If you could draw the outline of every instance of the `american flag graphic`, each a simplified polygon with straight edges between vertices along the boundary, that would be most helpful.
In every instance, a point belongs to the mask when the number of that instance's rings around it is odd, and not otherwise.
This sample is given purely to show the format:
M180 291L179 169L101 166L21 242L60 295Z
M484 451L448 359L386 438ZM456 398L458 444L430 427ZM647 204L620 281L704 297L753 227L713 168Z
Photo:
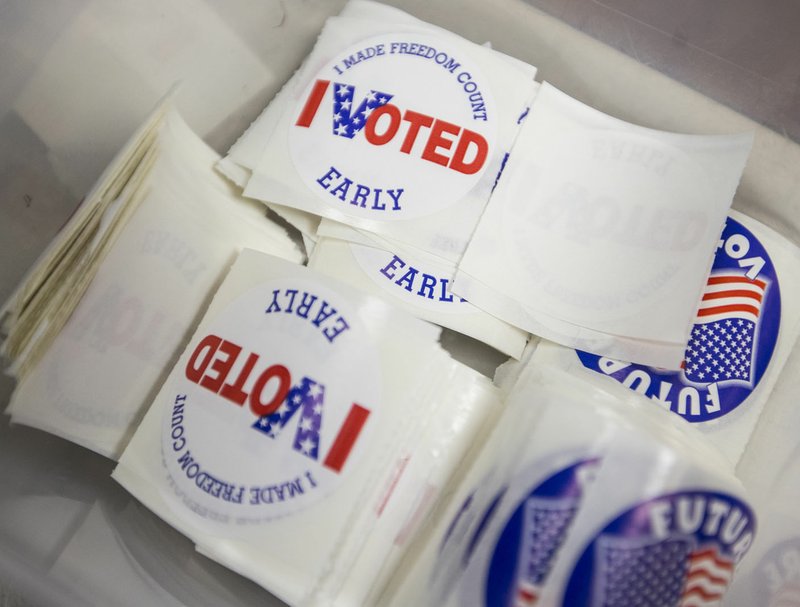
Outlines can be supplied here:
M364 126L369 115L373 110L386 104L392 99L393 95L373 90L360 103L357 107L353 107L354 101L355 87L351 85L336 83L334 90L333 129L334 134L352 139Z
M756 349L755 341L759 319L767 285L762 279L751 280L741 273L726 271L713 274L709 277L701 302L687 348L683 368L685 376L689 381L704 383L731 381L738 381L752 385L754 360Z
M525 501L522 528L522 538L517 561L516 588L509 607L529 607L535 604L552 565L555 556L564 539L567 530L578 508L579 502L578 498L550 499L531 497Z
M721 556L715 548L694 549L694 541L690 538L675 538L659 541L619 538L604 536L597 541L596 552L598 572L593 591L592 607L707 607L718 606L732 578L734 562Z
M291 388L283 405L273 414L259 418L252 427L272 438L278 437L285 426L299 410L300 416L293 446L295 450L317 461L319 454L320 433L324 395L324 386L305 376L300 384Z

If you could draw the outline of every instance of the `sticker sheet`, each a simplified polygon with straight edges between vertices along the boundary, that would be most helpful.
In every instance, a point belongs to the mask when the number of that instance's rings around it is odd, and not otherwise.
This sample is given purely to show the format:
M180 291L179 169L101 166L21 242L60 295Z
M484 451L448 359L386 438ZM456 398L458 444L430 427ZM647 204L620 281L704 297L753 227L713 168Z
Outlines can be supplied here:
M235 194L227 182L212 170L218 156L201 142L173 109L164 114L153 150L158 152L150 172L131 195L143 195L137 209L105 253L95 275L71 316L40 359L19 380L8 410L14 422L41 428L116 460L186 341L219 281L243 245L273 253L299 263L303 256L284 230L265 216L264 208Z
M716 245L751 145L751 135L702 136L667 133L629 124L595 110L545 83L537 94L498 185L461 262L452 289L489 313L555 342L604 355L672 369L678 369Z
M496 402L490 381L452 361L439 347L437 329L314 272L247 249L239 257L115 469L114 478L151 509L194 541L201 551L265 587L288 603L327 599L342 592L351 597L368 593L403 528L409 525L407 506L417 504L423 514L432 505L418 502L427 490L434 498ZM364 553L375 575L362 575L354 566Z
M242 184L242 163L258 157L244 188L245 196L335 220L401 241L454 262L463 252L516 137L521 119L535 92L534 67L417 20L352 16L367 4L361 2L344 15L328 21L304 66L290 81L244 139L232 149L230 159L220 167Z
M481 311L462 298L451 293L449 286L455 267L434 257L421 255L414 257L374 247L327 238L321 238L309 263L309 267L353 285L364 291L380 296L417 317L454 330L479 340L514 358L520 357L527 341L528 334Z
M644 403L632 393L618 397L542 362L538 349L512 386L504 414L459 487L444 514L431 524L430 538L408 557L384 598L391 604L486 606L529 605L620 605L653 594L652 605L675 605L696 586L706 587L689 569L706 564L705 549L720 557L712 563L727 575L711 581L720 597L730 582L734 566L743 558L755 536L755 518L729 465L684 422ZM639 577L653 578L646 589L635 579Z

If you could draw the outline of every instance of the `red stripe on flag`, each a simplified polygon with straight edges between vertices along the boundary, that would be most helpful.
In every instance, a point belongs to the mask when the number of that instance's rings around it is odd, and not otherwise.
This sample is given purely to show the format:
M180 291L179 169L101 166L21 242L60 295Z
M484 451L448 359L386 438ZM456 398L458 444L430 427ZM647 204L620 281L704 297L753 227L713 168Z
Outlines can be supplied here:
M340 472L346 461L370 413L368 409L354 403L337 436L330 450L323 463L324 466L330 468L336 472Z
M759 308L757 307L744 304L731 304L733 305L719 306L698 310L697 317L704 317L723 313L738 312L751 313L757 317L759 314Z
M703 301L728 298L731 297L749 297L761 302L763 298L763 293L757 293L753 291L743 290L726 290L728 291L713 292L704 294Z
M536 586L525 580L518 580L516 595L512 604L515 607L533 607L536 603L538 599L537 589Z
M719 557L717 552L713 547L705 550L695 552L690 555L690 560L693 561L701 560L707 558L711 558L717 567L723 569L733 571L733 563L726 559Z
M532 601L536 599L536 595L533 591L523 588L518 589L518 594L521 599L527 603L531 603Z
M309 127L320 105L330 83L328 80L317 80L314 85L297 121L295 126L305 127Z
M729 581L728 578L717 576L712 575L712 574L702 570L697 570L687 575L687 585L699 578L705 579L716 584L726 585Z
M763 289L766 287L766 283L761 280L750 280L745 277L733 276L710 276L707 282L708 285L723 284L737 283L750 284L754 284Z

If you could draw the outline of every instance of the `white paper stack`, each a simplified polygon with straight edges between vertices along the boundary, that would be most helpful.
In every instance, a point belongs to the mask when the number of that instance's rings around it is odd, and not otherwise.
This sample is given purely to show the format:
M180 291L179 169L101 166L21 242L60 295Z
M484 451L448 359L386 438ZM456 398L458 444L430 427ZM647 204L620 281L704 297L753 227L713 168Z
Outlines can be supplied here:
M534 67L414 18L395 9L362 1L350 2L340 16L329 19L307 61L218 166L244 189L245 195L266 202L309 237L314 239L319 217L326 217L379 235L391 243L432 253L454 262L461 256L487 201L518 132L520 120L536 90Z
M566 345L602 355L673 369L680 367L695 312L724 220L743 170L752 140L751 135L711 136L681 135L644 128L610 117L570 97L545 82L537 94L501 178L457 271L453 290L489 313L538 335Z
M115 469L113 477L158 515L193 540L200 551L263 586L288 603L358 605L379 592L404 551L477 436L481 435L497 405L496 390L489 380L450 359L437 343L438 329L317 273L247 249L237 260Z
M3 351L18 382L8 410L14 422L33 426L64 437L108 457L116 459L183 346L207 301L241 247L250 246L300 263L302 254L284 230L266 217L263 207L238 195L212 168L219 158L187 126L166 101L125 146L5 307Z
M319 240L309 261L309 267L357 287L361 290L384 298L417 317L477 339L514 358L520 358L528 338L528 334L480 310L462 298L453 294L450 289L450 279L456 267L432 255L419 253L415 256L404 253L396 253L377 247L374 243L362 244L325 236ZM323 219L321 234L326 223Z

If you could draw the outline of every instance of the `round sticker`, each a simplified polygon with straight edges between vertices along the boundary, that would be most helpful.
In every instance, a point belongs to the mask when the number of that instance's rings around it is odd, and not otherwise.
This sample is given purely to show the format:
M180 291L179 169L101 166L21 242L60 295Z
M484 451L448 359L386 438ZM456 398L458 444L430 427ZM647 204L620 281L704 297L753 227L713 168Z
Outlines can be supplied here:
M190 510L207 520L227 524L259 522L294 513L330 493L356 465L369 437L380 402L379 359L353 309L337 292L318 283L299 279L283 279L266 282L244 293L220 312L188 346L190 354L173 385L171 405L163 418L163 455L173 486Z
M721 238L687 347L683 366L677 372L617 361L577 350L577 355L585 367L613 378L629 388L637 391L692 422L702 422L722 417L735 409L747 399L766 372L778 339L781 309L780 289L775 268L766 250L751 232L735 219L729 217Z
M708 217L702 204L707 189L696 165L679 148L637 133L594 129L565 133L542 153L537 153L518 175L510 174L507 182L508 204L503 206L504 229L511 237L504 242L520 273L529 277L538 287L536 304L546 313L560 318L567 312L574 322L614 321L639 313L643 307L657 305L679 280L685 260L692 259L697 246L708 233ZM641 193L634 201L629 192ZM619 183L627 184L621 193ZM527 120L536 119L534 111ZM648 273L641 272L646 263Z
M382 289L404 302L414 306L420 306L435 312L475 312L471 306L466 305L466 300L450 292L450 278L444 278L449 272L428 262L421 264L417 261L412 261L405 256L396 254L372 247L350 244L350 249L359 266L372 281Z
M463 47L455 46L452 41L431 35L406 33L370 38L342 52L320 70L299 99L289 132L289 149L297 171L310 190L325 204L346 215L379 220L404 220L429 215L449 207L470 192L493 161L497 116L489 84Z
M746 504L734 497L721 493L701 491L688 491L669 494L646 501L626 511L607 524L589 543L573 569L561 604L565 607L609 607L623 605L643 605L663 607L678 607L682 605L718 604L731 581L735 567L752 544L755 531L754 514Z
M535 604L560 546L578 509L585 485L590 480L599 460L589 459L575 463L553 474L530 490L507 521L494 548L489 564L484 591L484 604L488 607L521 607Z

